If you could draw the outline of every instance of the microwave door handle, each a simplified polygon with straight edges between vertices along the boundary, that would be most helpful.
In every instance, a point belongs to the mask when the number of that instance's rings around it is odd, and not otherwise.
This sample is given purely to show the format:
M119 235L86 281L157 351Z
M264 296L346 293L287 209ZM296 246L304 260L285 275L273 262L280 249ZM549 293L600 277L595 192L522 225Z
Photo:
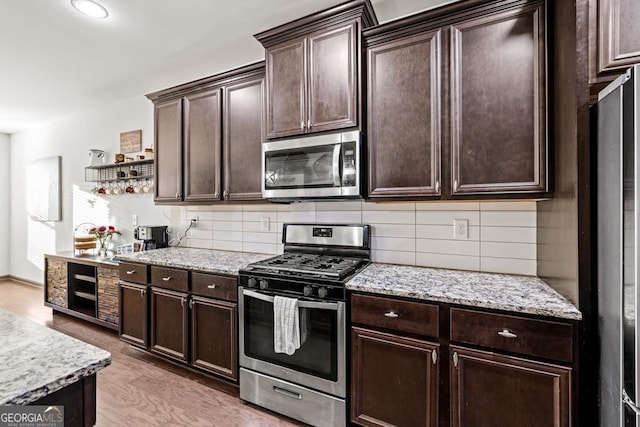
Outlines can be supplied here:
M334 187L341 187L340 164L340 157L342 146L343 145L338 143L334 145L333 156L333 167Z
M338 311L338 303L322 302L308 301L298 300L298 308L318 309ZM243 289L243 295L255 298L267 302L273 303L274 297L260 293L255 291Z

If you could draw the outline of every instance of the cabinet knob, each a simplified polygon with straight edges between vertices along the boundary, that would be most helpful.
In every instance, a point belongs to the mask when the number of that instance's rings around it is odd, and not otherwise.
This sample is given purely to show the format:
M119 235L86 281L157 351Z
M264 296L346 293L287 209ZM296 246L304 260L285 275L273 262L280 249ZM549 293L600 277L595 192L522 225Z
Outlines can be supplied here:
M398 314L393 311L389 311L391 312L384 313L384 316L390 318L398 318L399 316Z
M218 198L219 196L219 192L216 191L214 194L214 198Z
M135 274L135 270L129 270L131 271L126 271L127 276L128 275L132 275Z
M223 196L226 200L229 196L229 192L228 191L225 191L223 192Z
M216 289L216 285L214 284L210 284L212 285L208 285L207 288L210 289Z
M168 277L163 277L162 280L166 282L168 282L173 279L172 278L171 276L166 276Z
M180 193L176 193L176 200L180 200L181 196L181 195Z
M497 334L503 337L511 339L513 338L517 338L517 334L513 333L507 329L504 329L500 331Z

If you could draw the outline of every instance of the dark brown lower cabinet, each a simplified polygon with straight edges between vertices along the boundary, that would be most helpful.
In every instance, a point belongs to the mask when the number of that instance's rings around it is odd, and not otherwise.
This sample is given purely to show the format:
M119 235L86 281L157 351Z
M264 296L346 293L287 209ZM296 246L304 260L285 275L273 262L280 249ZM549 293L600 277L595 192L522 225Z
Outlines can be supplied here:
M190 303L191 311L191 328L192 336L191 343L192 365L202 369L225 377L235 381L238 375L237 362L237 336L235 324L236 312L236 304L193 296Z
M119 331L120 339L134 345L146 348L148 343L147 323L148 305L148 297L147 286L125 282L119 282L119 300L120 318Z
M438 344L357 327L352 327L352 369L351 422L366 426L437 426L438 418Z
M182 361L188 361L188 294L159 288L155 287L151 287L151 312L150 323L151 327L150 342L150 350L168 357Z
M482 351L456 346L450 346L451 360L450 366L451 374L451 426L456 427L565 427L571 425L570 412L571 368Z

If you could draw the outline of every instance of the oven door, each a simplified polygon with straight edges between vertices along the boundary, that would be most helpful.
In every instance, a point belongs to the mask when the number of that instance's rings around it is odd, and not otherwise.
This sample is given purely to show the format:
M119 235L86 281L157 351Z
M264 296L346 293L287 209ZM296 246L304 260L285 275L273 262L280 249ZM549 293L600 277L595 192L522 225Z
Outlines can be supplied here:
M345 302L339 302L300 300L299 305L301 320L304 316L307 326L306 338L294 354L275 353L274 348L273 293L246 289L239 287L239 327L240 366L287 381L340 397L346 397L345 353Z

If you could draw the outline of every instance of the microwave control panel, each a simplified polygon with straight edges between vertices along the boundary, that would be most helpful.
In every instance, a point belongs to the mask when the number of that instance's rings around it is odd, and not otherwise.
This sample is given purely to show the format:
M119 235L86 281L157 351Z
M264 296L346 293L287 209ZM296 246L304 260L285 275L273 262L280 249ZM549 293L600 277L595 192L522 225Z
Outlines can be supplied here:
M352 186L356 186L356 166L357 162L356 153L356 142L347 142L342 144L342 173L342 187Z

